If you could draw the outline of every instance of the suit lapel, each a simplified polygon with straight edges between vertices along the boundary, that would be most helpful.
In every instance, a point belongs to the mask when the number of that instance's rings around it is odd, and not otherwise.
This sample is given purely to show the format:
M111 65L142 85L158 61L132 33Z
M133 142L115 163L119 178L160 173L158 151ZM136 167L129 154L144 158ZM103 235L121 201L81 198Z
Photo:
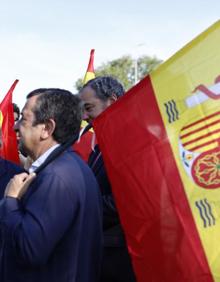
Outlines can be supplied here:
M103 165L103 161L101 153L99 149L98 145L96 145L93 152L91 154L88 161L88 164L93 171L95 175L96 175L99 170L102 166Z

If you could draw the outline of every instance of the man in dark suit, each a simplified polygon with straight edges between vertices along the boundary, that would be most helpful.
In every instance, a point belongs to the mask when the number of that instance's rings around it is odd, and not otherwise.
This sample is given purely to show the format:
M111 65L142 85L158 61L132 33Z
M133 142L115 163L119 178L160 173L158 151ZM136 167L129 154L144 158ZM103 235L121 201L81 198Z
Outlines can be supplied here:
M60 144L65 142L79 131L81 120L81 109L79 99L67 90L49 88L51 89L37 89L29 94L18 125L20 144L34 161L29 171L32 174L23 173L15 176L6 187L5 196L0 202L0 282L7 282L75 282L97 282L99 273L101 253L102 234L101 199L95 178L87 165L70 149L60 155L36 176L32 172L48 158Z
M101 282L134 282L135 278L127 248L124 234L122 229L112 193L110 183L105 168L102 156L97 144L94 150L90 155L88 163L95 175L101 191L103 204L103 219L104 241L104 252L101 273ZM90 123L108 107L124 94L124 90L121 84L114 78L107 76L105 77L98 77L89 81L87 84L85 84L79 94L84 106L84 114L83 118Z

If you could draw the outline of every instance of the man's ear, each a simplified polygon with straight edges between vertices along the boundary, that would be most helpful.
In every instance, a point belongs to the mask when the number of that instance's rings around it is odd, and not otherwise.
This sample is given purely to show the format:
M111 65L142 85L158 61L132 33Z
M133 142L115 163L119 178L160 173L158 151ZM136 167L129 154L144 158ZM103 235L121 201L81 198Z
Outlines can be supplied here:
M41 136L43 139L47 139L48 137L52 136L53 133L55 129L56 124L54 120L53 119L49 119L44 125L43 129L42 130Z
M116 94L113 93L109 99L110 103L111 104L112 104L118 99L116 95Z

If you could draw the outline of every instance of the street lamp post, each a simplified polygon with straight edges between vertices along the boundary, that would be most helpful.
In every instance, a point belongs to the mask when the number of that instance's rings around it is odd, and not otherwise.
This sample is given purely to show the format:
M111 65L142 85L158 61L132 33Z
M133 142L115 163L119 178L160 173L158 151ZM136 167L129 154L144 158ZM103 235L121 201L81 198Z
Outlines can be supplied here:
M135 86L137 84L139 80L138 69L138 58L139 60L138 53L140 52L137 52L137 48L139 49L142 47L146 46L145 43L140 43L134 46L137 47L135 48L136 50L134 58L134 82Z

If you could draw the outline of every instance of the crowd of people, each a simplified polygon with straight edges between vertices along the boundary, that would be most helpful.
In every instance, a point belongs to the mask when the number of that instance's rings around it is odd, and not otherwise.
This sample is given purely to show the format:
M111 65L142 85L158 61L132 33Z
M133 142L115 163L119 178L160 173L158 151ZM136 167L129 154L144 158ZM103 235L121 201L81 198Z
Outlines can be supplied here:
M71 282L132 282L136 281L124 234L101 152L97 143L91 153L87 164L71 147L61 151L63 145L71 139L73 135L79 134L82 119L92 124L93 120L124 94L124 89L120 82L111 76L105 76L92 79L84 85L77 96L66 90L53 88L38 88L27 95L26 103L21 113L14 103L15 126L18 142L21 163L21 167L1 158L0 197L0 282L30 282L34 281ZM52 161L38 173L38 170L50 157L55 156Z

